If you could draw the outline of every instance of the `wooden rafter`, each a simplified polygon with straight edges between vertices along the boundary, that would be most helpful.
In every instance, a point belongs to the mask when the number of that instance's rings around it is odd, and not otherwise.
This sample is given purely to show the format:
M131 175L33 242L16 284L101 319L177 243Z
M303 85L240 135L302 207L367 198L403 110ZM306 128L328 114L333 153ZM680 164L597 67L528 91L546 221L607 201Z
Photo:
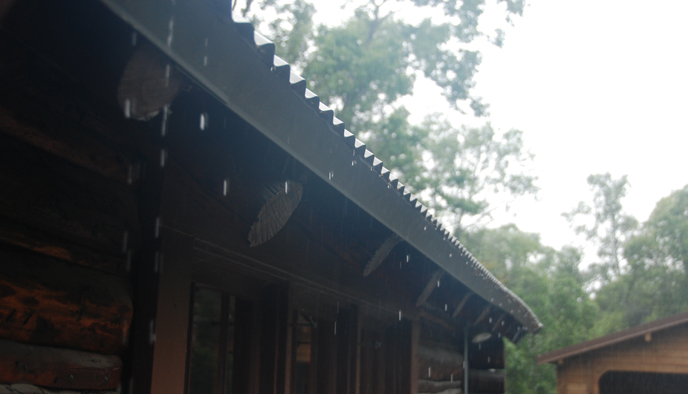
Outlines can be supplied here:
M438 287L438 282L442 277L444 275L444 271L440 269L436 271L426 285L423 291L418 298L416 302L417 307L423 305L430 296L435 288Z

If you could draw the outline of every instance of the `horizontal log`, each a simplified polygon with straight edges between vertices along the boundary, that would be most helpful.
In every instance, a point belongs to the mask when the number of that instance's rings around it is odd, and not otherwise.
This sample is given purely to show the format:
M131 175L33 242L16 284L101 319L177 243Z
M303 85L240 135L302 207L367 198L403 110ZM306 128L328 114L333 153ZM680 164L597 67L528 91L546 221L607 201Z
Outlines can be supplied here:
M487 370L488 369L505 369L505 358L504 343L502 338L496 338L493 333L493 337L481 343L469 343L469 365L471 369Z
M127 259L131 256L114 256L104 253L99 253L90 249L63 240L57 235L36 229L24 224L4 217L0 222L0 241L52 257L116 274L125 275L127 270Z
M68 390L53 390L44 388L29 384L21 383L15 384L0 384L0 394L84 394L80 391ZM97 393L100 394L116 394L120 393L120 390L104 390Z
M126 249L135 249L140 242L137 206L137 199L133 192L107 179L83 170L15 139L0 134L0 217L4 217L54 235L71 243L115 256L123 257L126 253Z
M418 376L423 379L439 381L448 381L459 378L462 374L463 368L463 355L459 352L443 348L423 346L419 344L417 353L418 361Z
M491 371L475 370L469 369L469 375L468 384L470 393L489 393L500 394L506 392L506 375L504 371Z
M25 383L53 388L74 389L96 389L100 390L113 389L119 385L122 367L121 359L113 355L106 355L66 349L28 345L12 341L0 340L0 383Z
M0 106L0 131L100 175L116 181L122 184L135 186L138 181L139 171L139 160L131 153L121 148L117 148L102 137L65 117L52 113L46 107L38 107L33 103L24 103L23 107L10 109Z
M70 348L108 354L118 354L126 344L132 317L132 305L126 279L66 263L30 252L0 247L0 338L35 344Z
M434 381L422 379L418 379L418 393L439 393L451 389L458 389L461 394L463 386L462 377L461 378L453 381Z

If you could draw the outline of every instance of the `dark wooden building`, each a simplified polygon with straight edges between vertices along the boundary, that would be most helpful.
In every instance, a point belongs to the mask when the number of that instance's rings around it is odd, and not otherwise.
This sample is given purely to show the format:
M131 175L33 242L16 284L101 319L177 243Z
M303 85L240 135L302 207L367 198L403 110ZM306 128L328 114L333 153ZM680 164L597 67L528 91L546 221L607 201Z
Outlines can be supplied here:
M0 0L0 393L89 392L224 394L341 394L450 392L501 393L504 389L504 337L514 342L541 327L532 311L479 264L347 129L274 51L274 45L253 31L252 25L233 21L228 0Z
M557 365L557 394L676 394L688 392L688 312L686 312L617 332L541 355L537 358L539 363L552 363Z

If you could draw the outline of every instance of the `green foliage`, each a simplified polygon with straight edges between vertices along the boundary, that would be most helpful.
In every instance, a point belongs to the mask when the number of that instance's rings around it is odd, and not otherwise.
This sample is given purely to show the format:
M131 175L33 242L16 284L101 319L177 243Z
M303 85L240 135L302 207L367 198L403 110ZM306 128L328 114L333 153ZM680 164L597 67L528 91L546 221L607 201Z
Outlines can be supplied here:
M581 201L577 208L563 215L573 224L581 216L586 216L593 219L593 224L584 224L574 225L574 230L579 234L584 234L587 240L597 244L600 261L594 265L592 269L593 279L604 284L620 276L624 267L622 263L623 244L632 234L638 224L637 220L623 212L621 200L626 194L628 186L627 176L625 175L618 179L613 179L610 174L604 174L590 175L587 180L593 192L593 207Z
M541 320L545 327L539 334L526 336L516 345L507 342L507 388L509 393L556 393L556 378L554 366L536 364L537 355L588 339L594 334L593 328L598 315L598 309L595 303L584 290L585 279L579 269L581 254L577 249L566 247L559 252L540 244L539 235L520 231L514 224L494 229L482 229L462 234L462 241L480 261L493 269L509 288L522 298L533 310Z

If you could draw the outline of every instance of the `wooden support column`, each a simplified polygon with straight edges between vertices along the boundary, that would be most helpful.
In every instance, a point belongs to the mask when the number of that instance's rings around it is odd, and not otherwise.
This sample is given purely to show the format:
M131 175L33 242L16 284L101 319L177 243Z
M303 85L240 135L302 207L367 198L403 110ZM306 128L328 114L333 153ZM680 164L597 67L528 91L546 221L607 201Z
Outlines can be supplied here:
M154 355L157 336L157 318L159 283L159 276L164 264L164 257L161 252L161 223L165 220L161 215L161 203L166 167L169 161L161 133L157 130L151 133L151 142L145 153L146 158L145 169L143 173L140 193L139 220L141 231L142 248L132 265L131 276L134 289L134 320L132 325L131 360L125 366L131 366L131 370L125 370L125 376L130 376L129 384L123 383L123 394L146 394L152 392L152 382Z
M291 314L289 310L289 282L269 286L263 290L263 294L261 298L261 332L260 355L260 379L259 394L288 394L290 385L291 365Z

